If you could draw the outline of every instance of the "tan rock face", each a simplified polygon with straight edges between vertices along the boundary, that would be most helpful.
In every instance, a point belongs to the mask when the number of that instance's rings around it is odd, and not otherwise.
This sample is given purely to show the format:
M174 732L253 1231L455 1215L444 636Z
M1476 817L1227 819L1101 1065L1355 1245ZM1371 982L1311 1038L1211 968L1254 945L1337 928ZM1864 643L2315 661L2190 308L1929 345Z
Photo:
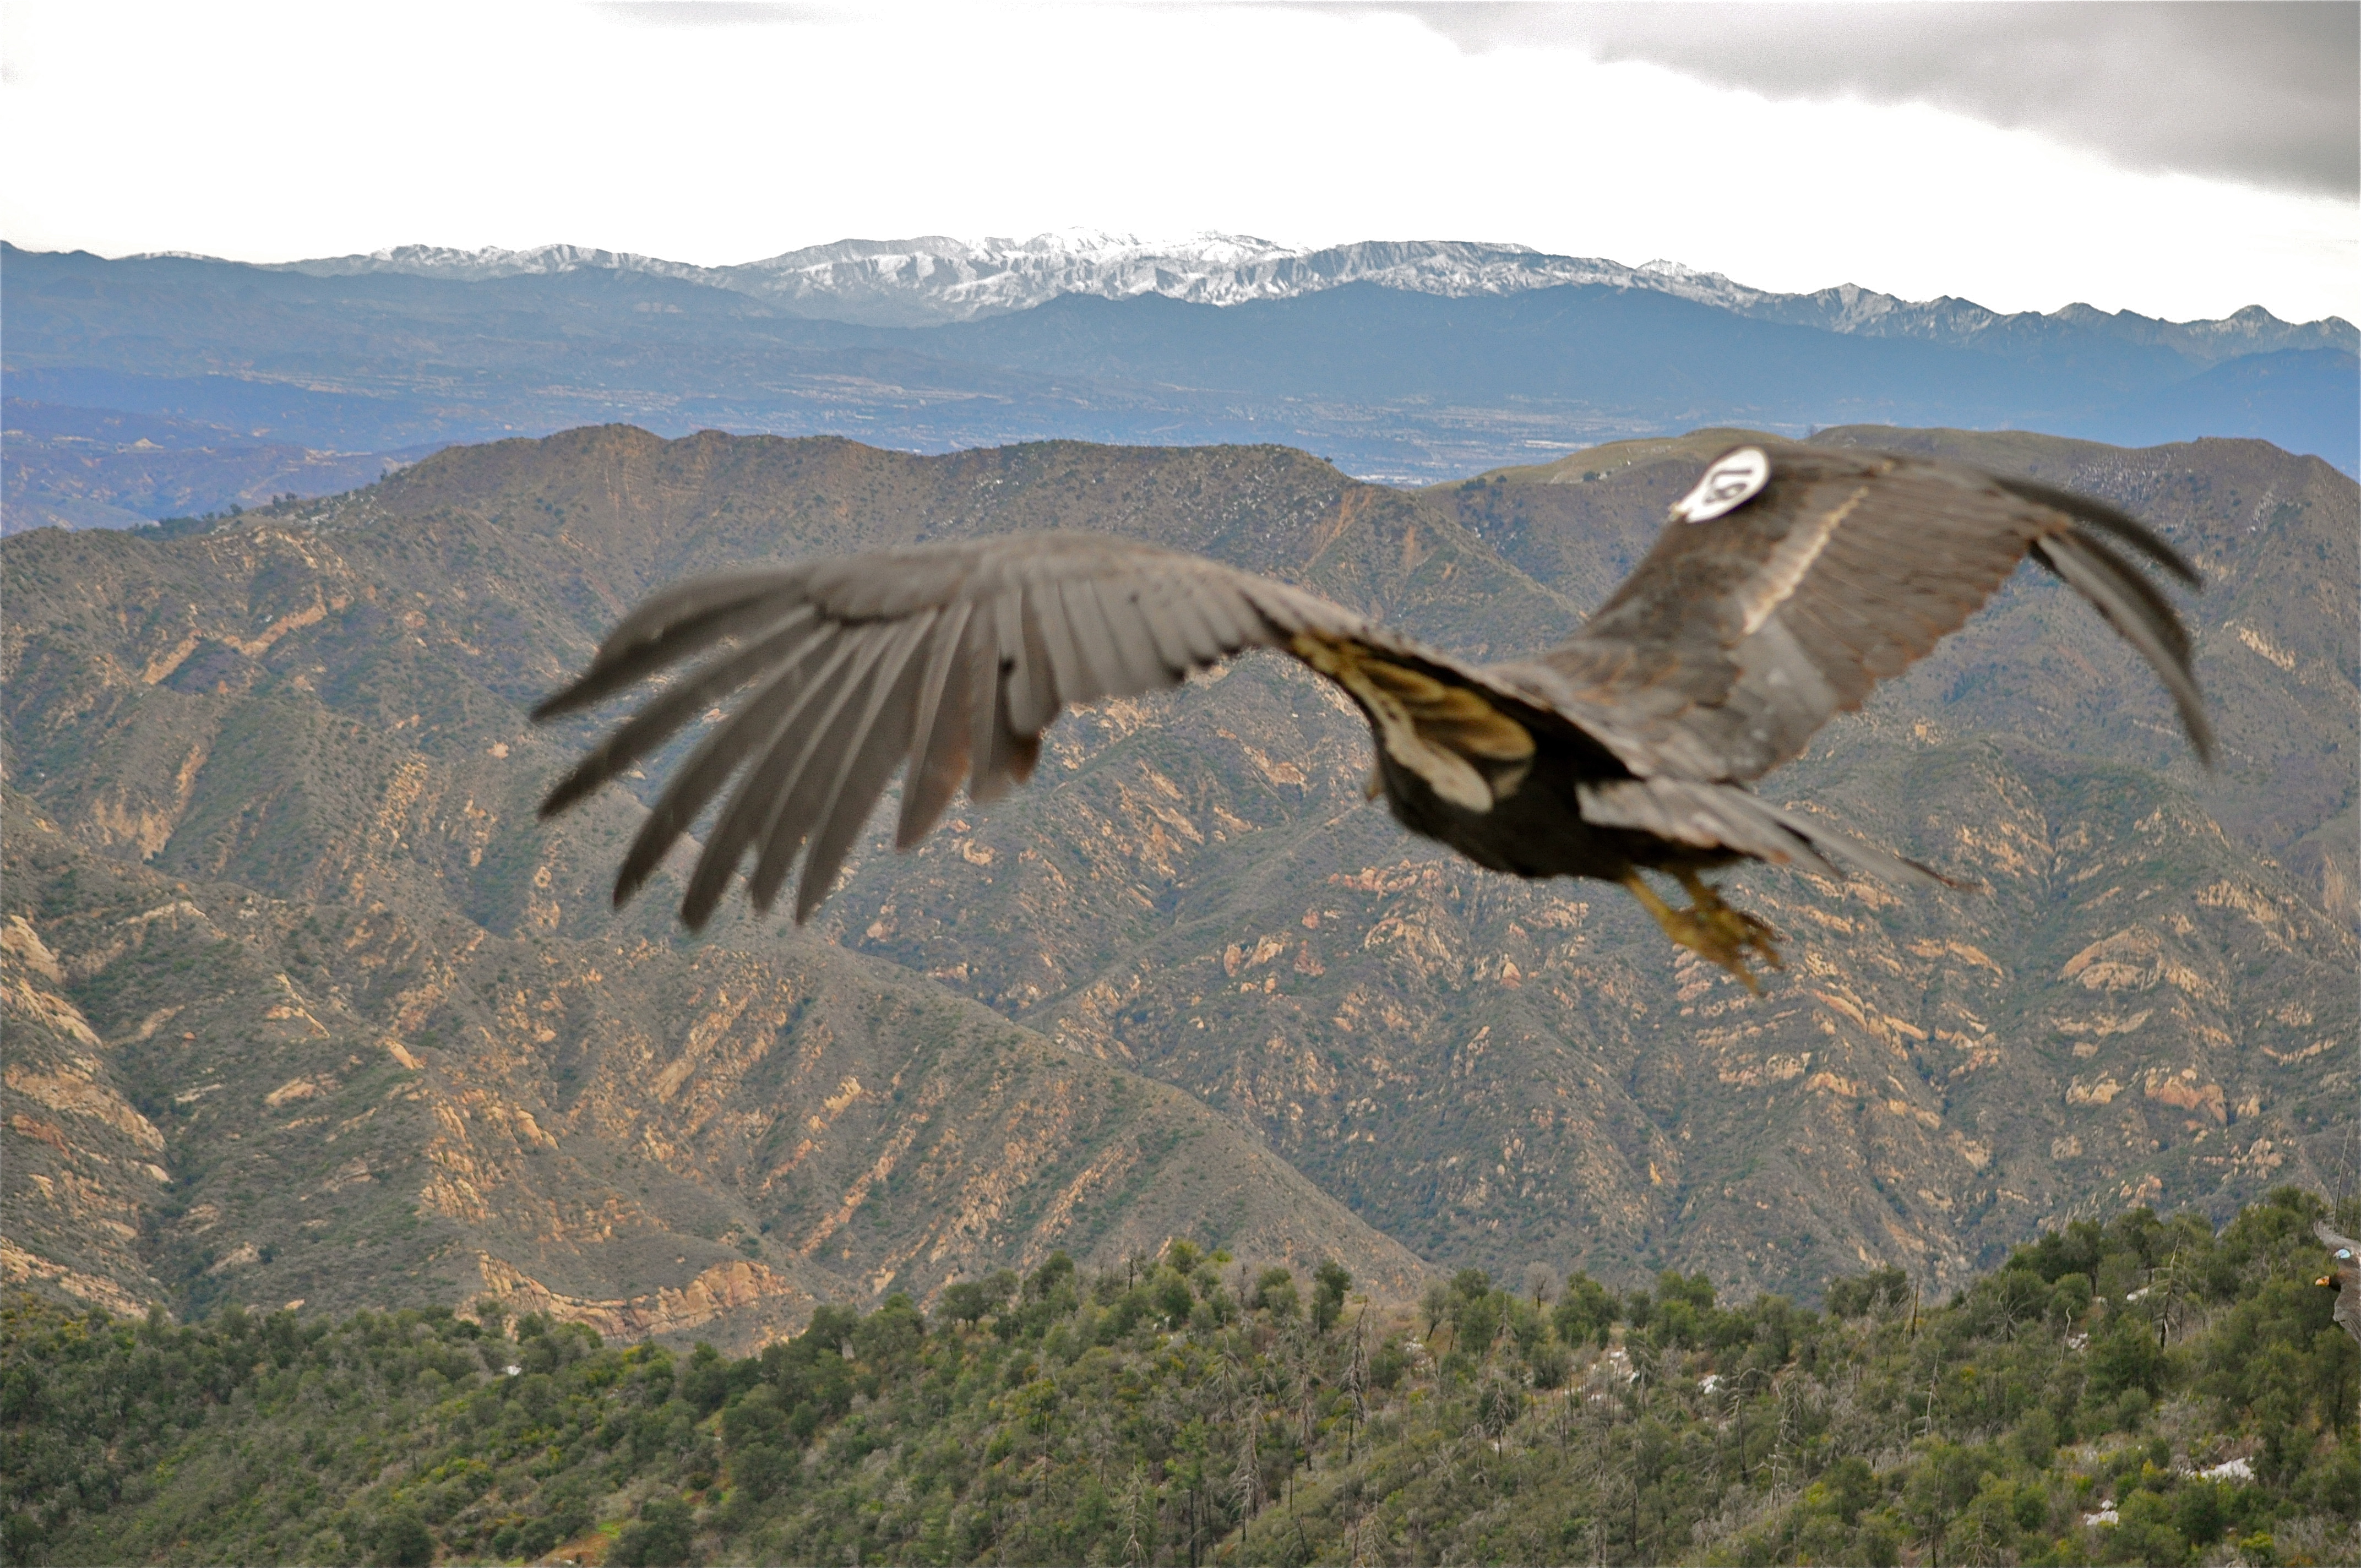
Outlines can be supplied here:
M631 1341L704 1330L727 1315L742 1321L757 1317L779 1332L790 1332L818 1302L781 1276L757 1263L743 1260L714 1265L697 1275L685 1287L626 1299L591 1300L557 1294L503 1260L479 1253L478 1264L484 1289L512 1313L537 1312L559 1321L586 1323L609 1339Z
M65 1292L117 1311L135 1312L164 1295L136 1243L157 1209L162 1168L151 1162L167 1148L164 1135L126 1096L123 1079L80 1006L64 990L66 968L32 921L20 914L0 924L0 1041L5 1041L5 1064L0 1069L0 1277Z
M331 1310L410 1290L460 1303L491 1288L660 1332L751 1343L820 1299L862 1299L1065 1249L1106 1259L1179 1234L1299 1262L1333 1251L1370 1281L1414 1284L1420 1263L1587 1266L1622 1280L1666 1263L1807 1292L1832 1271L1892 1260L1948 1281L2044 1222L2123 1200L2224 1204L2316 1169L2326 1107L2350 1093L2353 868L2337 828L2353 769L2352 588L2318 566L2356 532L2353 487L2320 466L2235 443L2136 453L2001 436L1967 454L2114 497L2160 521L2220 585L2195 620L2230 761L2195 774L2148 680L2093 620L2031 578L1766 787L1989 890L1932 896L1745 871L1734 895L1785 932L1789 966L1757 1000L1669 948L1616 891L1494 878L1409 839L1361 798L1367 740L1335 692L1269 659L1061 722L1027 793L954 819L908 858L870 837L811 932L754 925L733 906L701 944L680 943L660 885L618 916L604 883L642 807L620 790L546 829L532 806L589 729L533 730L522 714L656 582L735 562L1024 526L1114 527L1284 575L1479 657L1560 636L1633 559L1695 464L1635 446L1605 481L1390 493L1276 448L1153 454L1052 445L924 460L830 442L655 438L614 429L441 456L341 507L333 530L270 522L176 541L43 533L6 543L9 812L0 992L8 1035L8 1234L57 1268L198 1308L225 1295Z
M34 927L23 916L9 916L0 926L0 951L23 965L31 977L55 983L63 981L64 976L55 957L42 941Z
M144 1298L110 1277L86 1274L57 1262L49 1256L28 1251L6 1238L0 1238L0 1277L13 1285L47 1286L124 1317L142 1314L152 1297Z
M87 1075L97 1070L99 1063L81 1058L50 1073L33 1070L12 1062L4 1072L6 1088L50 1109L95 1122L126 1137L139 1147L160 1152L164 1146L163 1135L115 1089Z

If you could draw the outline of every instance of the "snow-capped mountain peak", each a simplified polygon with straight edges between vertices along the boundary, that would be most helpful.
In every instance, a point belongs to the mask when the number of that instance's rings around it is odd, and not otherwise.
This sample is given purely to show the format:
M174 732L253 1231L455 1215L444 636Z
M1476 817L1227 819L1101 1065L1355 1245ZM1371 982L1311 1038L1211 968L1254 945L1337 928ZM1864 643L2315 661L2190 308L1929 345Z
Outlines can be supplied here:
M1257 236L1212 230L1170 238L1078 226L1021 237L846 239L733 266L707 267L557 243L521 250L405 246L374 253L282 264L314 276L394 272L472 280L598 269L650 274L744 293L797 315L883 326L928 326L1029 309L1068 293L1122 299L1153 294L1216 307L1288 298L1356 283L1446 296L1503 294L1573 284L1664 293L1759 318L1824 330L1964 344L2002 333L2036 332L2043 323L2104 323L2111 334L2172 348L2200 363L2278 347L2355 347L2355 329L2338 319L2291 326L2254 307L2223 322L2176 323L2070 304L2048 318L2029 312L2008 316L1953 297L1916 302L1849 283L1803 295L1769 292L1664 258L1635 267L1604 258L1555 255L1514 243L1464 241L1369 241L1320 247L1291 247Z

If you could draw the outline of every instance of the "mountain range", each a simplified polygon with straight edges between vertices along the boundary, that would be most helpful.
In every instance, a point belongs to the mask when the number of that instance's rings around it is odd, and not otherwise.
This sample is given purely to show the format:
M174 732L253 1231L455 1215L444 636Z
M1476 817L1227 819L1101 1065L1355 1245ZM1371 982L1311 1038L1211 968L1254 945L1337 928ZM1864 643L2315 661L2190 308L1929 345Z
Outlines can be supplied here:
M2356 486L2324 463L2243 440L2127 450L2048 436L1844 427L1815 439L1928 451L2094 492L2137 511L2200 563L2212 585L2190 616L2223 757L2200 770L2145 669L2070 593L2026 574L1962 632L1767 783L1770 791L1982 889L1923 894L1758 869L1742 896L1788 936L1790 963L1759 999L1675 951L1618 891L1493 877L1403 834L1363 797L1367 730L1335 696L1285 660L1249 659L1158 698L1103 704L1059 725L1034 785L895 857L874 830L811 927L757 922L734 902L701 941L678 932L672 872L619 913L605 883L652 787L644 778L546 828L532 806L595 729L523 718L634 598L664 580L728 565L1038 526L1110 529L1281 576L1478 659L1545 645L1604 597L1730 429L1620 443L1416 490L1372 485L1282 445L1130 448L1054 441L931 457L828 438L662 436L614 425L444 450L367 488L167 529L27 532L0 544L11 603L0 649L5 751L5 1273L116 1306L466 1301L485 1291L616 1332L759 1343L827 1300L863 1303L1065 1251L1108 1265L1183 1233L1254 1259L1338 1258L1381 1294L1411 1294L1433 1270L1582 1266L1621 1286L1667 1266L1812 1298L1828 1277L1888 1263L1947 1290L2047 1224L2143 1202L2222 1215L2274 1184L2347 1182L2356 949Z
M423 246L279 264L281 269L320 278L389 273L472 281L588 271L648 274L735 291L818 319L885 326L921 326L1027 310L1070 294L1120 300L1150 295L1214 306L1294 298L1355 283L1455 299L1579 285L1663 293L1777 323L2025 354L2079 331L2165 350L2203 366L2247 354L2293 348L2355 348L2355 328L2338 319L2290 325L2253 306L2222 321L2175 323L2072 303L2053 313L2001 313L1952 296L1917 302L1850 284L1803 294L1766 291L1661 258L1636 268L1604 258L1556 256L1522 246L1449 241L1369 241L1323 247L1284 247L1255 236L1210 232L1170 242L1097 230L1065 230L1018 239L934 236L877 242L847 239L740 265L710 268L567 245L468 251Z
M1071 234L1016 241L845 241L732 268L706 268L568 247L478 253L422 247L267 267L181 257L102 258L0 248L5 408L4 527L118 525L338 491L445 445L615 420L677 435L703 429L844 436L930 453L1049 438L1161 444L1278 441L1323 455L1355 476L1405 485L1453 479L1619 438L1730 423L1793 434L1846 422L2037 429L2137 446L2208 435L2258 437L2354 472L2361 456L2361 365L2349 323L2285 323L2255 308L2216 322L2174 323L2071 305L2053 313L2001 314L1955 298L1916 303L1854 287L1779 295L1661 261L1642 268L1488 244L1388 241L1304 251L1226 235L1161 246L1122 236Z

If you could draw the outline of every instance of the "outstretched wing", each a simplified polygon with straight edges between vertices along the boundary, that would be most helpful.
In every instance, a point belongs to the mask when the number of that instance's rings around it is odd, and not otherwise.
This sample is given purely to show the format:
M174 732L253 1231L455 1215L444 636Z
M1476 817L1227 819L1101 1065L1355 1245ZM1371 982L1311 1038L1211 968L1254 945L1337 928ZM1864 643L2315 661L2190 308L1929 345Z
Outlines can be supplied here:
M1752 780L1796 755L1834 713L1859 707L1877 681L1899 673L1981 607L2028 554L2066 581L2133 644L2162 678L2201 756L2211 755L2212 735L2190 667L2191 640L2169 603L2116 546L2125 545L2193 587L2200 578L2186 560L2136 521L2110 506L2044 486L1899 455L1768 444L1718 458L1644 560L1574 639L1529 663L1495 669L1496 675L1541 695L1602 741L1636 774L1704 781Z
M895 768L907 764L896 838L906 849L932 828L964 777L974 798L992 799L1030 774L1041 733L1065 705L1152 691L1246 648L1288 651L1353 691L1391 750L1407 745L1462 788L1478 788L1503 753L1533 751L1524 730L1466 694L1485 685L1481 674L1308 593L1196 556L1098 534L1032 533L924 545L686 582L658 592L625 617L578 680L534 710L538 720L588 707L661 672L696 662L592 751L542 804L544 817L565 809L620 773L732 694L752 688L679 766L630 848L614 885L619 905L642 884L677 839L726 791L683 900L684 920L701 927L749 852L754 906L766 910L807 841L796 905L798 922L818 905Z

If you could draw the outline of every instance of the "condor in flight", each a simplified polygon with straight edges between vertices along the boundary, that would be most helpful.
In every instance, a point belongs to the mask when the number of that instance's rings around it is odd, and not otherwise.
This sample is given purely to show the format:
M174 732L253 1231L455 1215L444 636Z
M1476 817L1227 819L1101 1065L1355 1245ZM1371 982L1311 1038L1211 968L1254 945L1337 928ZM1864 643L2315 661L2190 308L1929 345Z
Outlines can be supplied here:
M1940 881L1930 870L1770 804L1747 787L1963 622L2028 556L2069 584L2144 656L2164 683L2201 757L2212 748L2185 627L2125 550L2194 587L2197 572L2154 532L2114 507L2047 487L1910 455L1765 444L1726 452L1678 504L1652 552L1576 635L1527 659L1477 666L1407 638L1303 590L1193 555L1095 533L1042 532L933 543L690 580L653 594L618 625L580 678L535 710L541 719L586 708L650 676L687 665L556 785L540 809L552 816L595 791L732 694L744 694L671 777L620 868L614 898L629 898L710 803L723 800L689 881L681 915L700 928L749 855L752 905L767 911L802 850L795 917L802 922L826 896L861 827L897 768L906 768L896 845L907 849L934 826L961 785L984 802L1028 777L1044 731L1066 705L1172 686L1191 671L1257 647L1289 653L1344 689L1370 723L1378 761L1371 784L1401 824L1500 872L1597 878L1628 887L1672 938L1754 984L1747 957L1778 964L1772 928L1726 904L1699 873L1747 858L1835 873L1828 851L1897 882ZM1672 877L1690 900L1675 909L1642 874Z

